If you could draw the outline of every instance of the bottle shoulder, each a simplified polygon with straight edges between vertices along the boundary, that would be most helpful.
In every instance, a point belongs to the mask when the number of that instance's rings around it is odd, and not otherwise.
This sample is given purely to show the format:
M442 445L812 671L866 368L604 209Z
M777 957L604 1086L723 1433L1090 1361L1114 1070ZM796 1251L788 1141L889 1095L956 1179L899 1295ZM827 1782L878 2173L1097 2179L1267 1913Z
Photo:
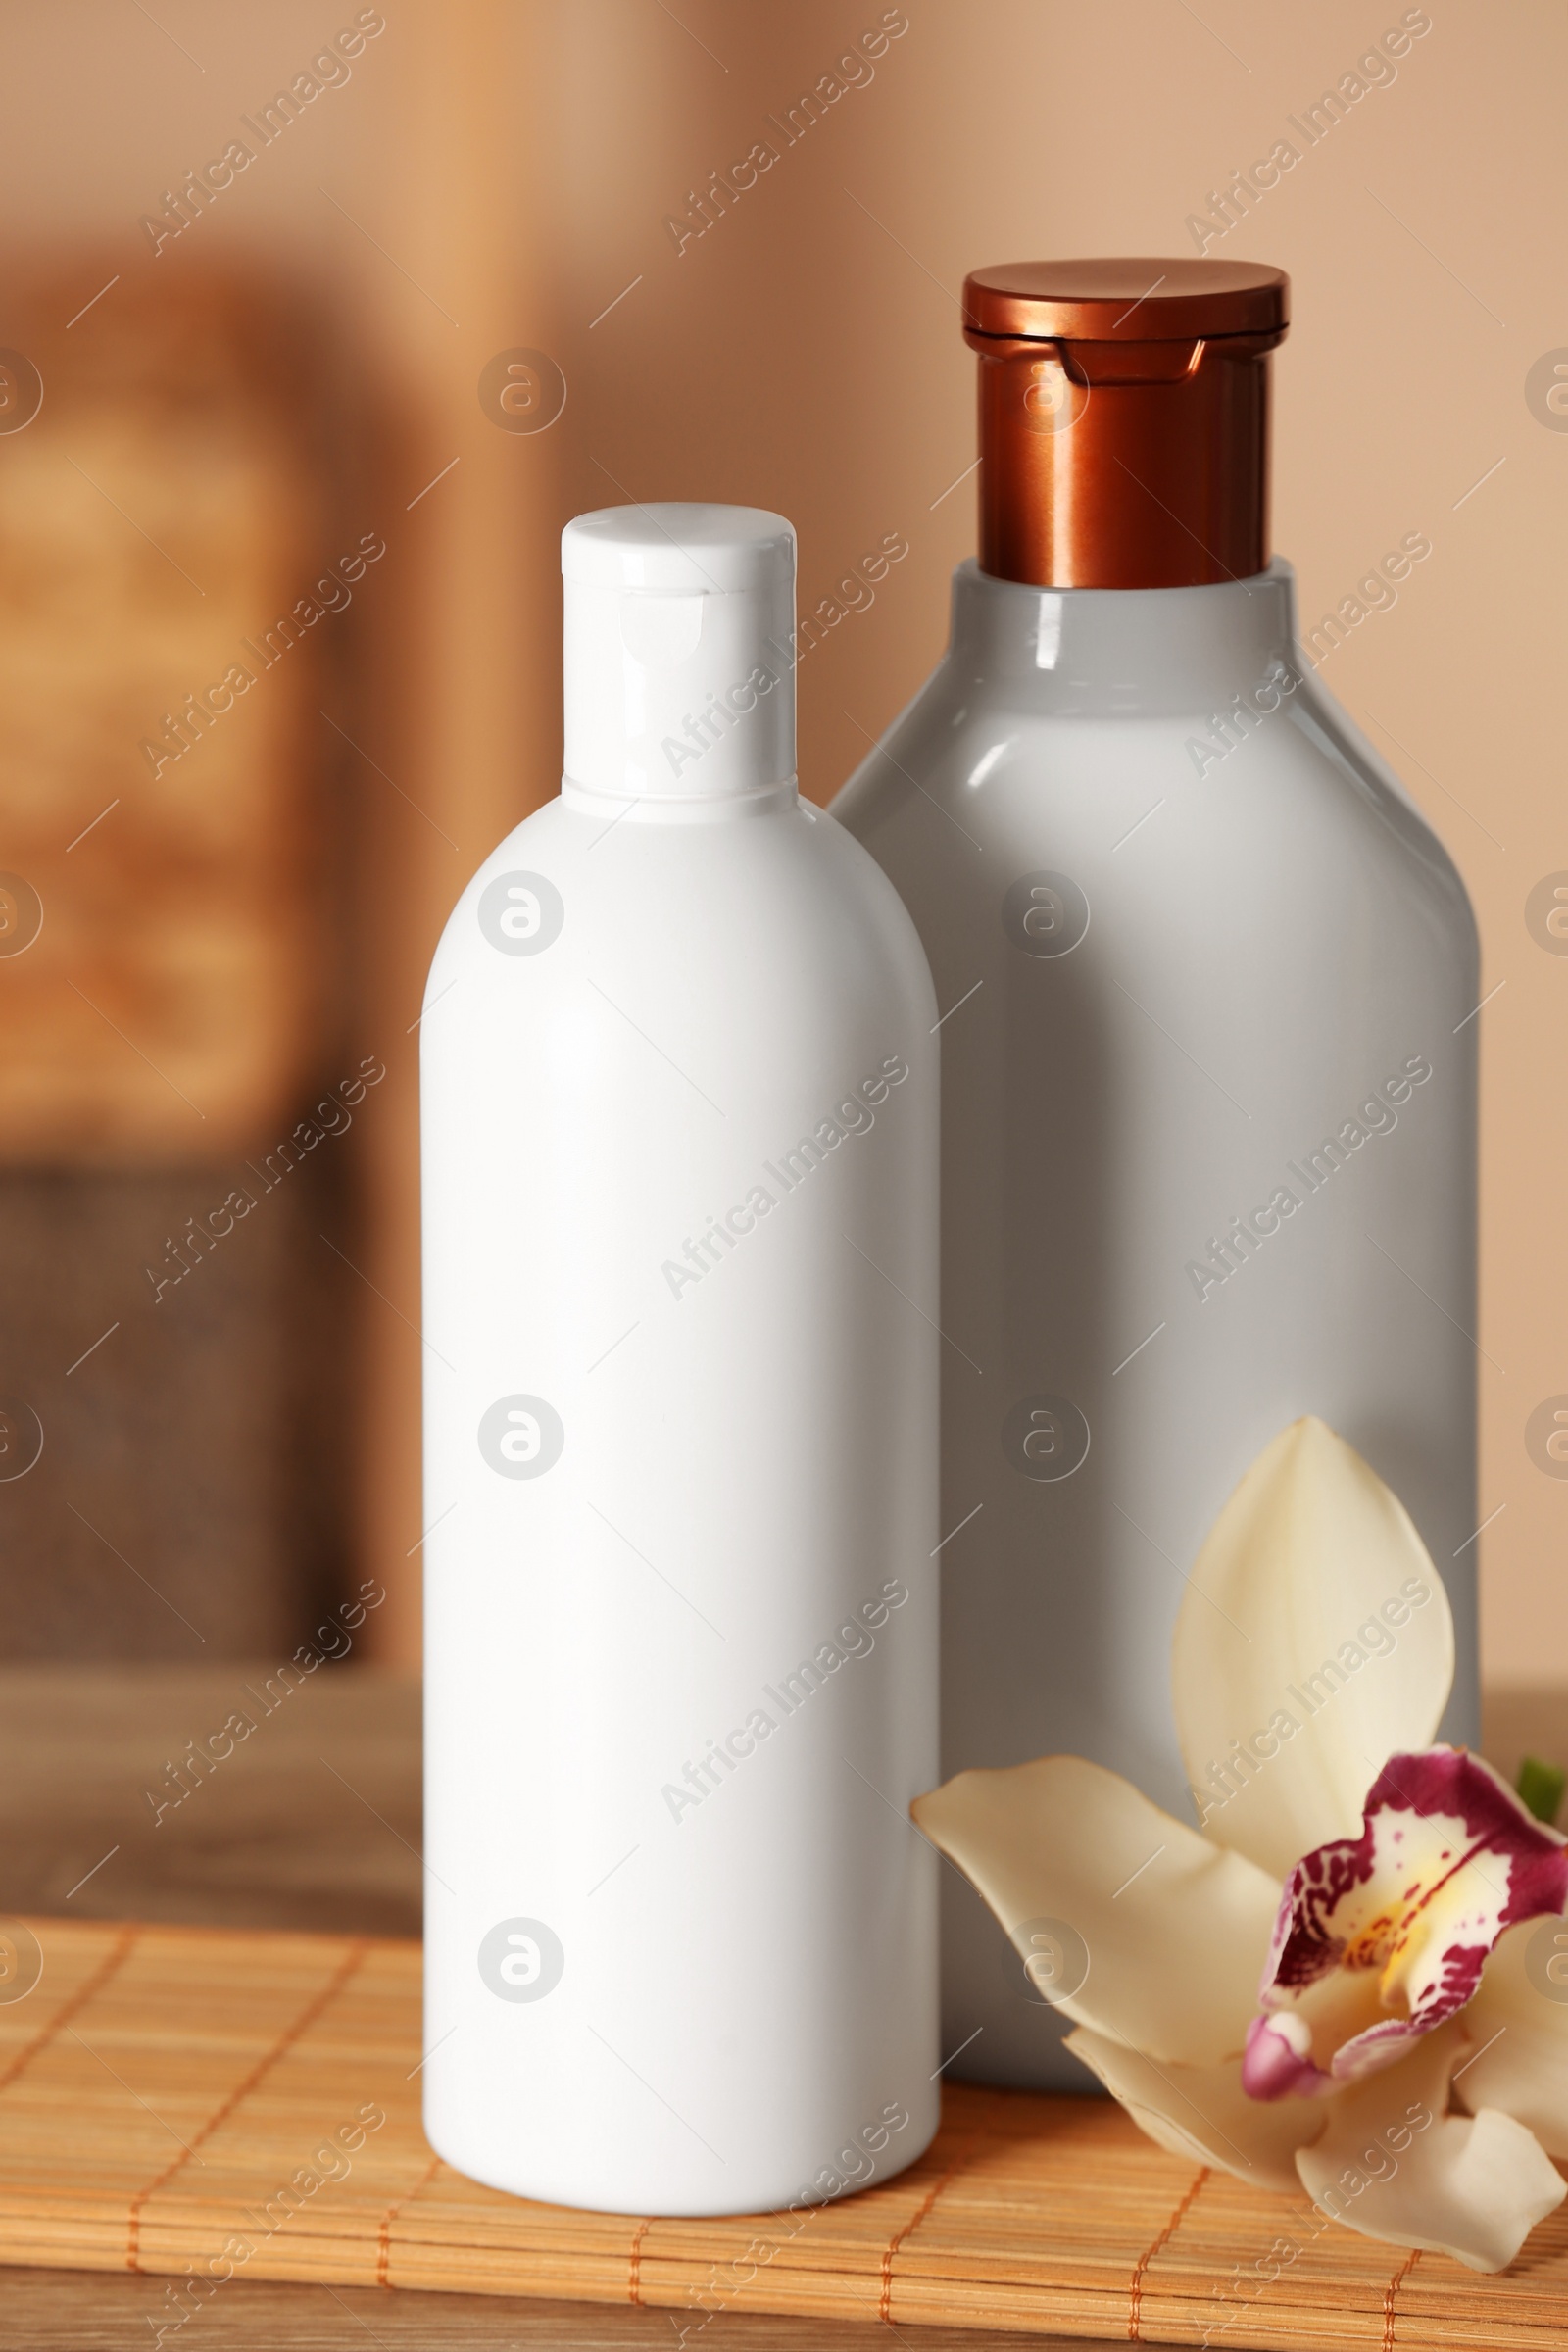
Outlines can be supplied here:
M553 869L559 865L562 841L560 814L562 805L558 796L528 813L501 840L463 886L441 929L427 978L424 1004L427 1010L437 991L444 987L492 929L517 940L516 953L523 953L521 944L553 909L541 913L537 890L528 905L531 884L542 880L560 894ZM504 890L494 893L495 922L487 926L484 907L487 891L507 879L518 885L514 895Z
M601 817L555 799L522 820L492 852L466 885L447 920L430 968L426 1004L460 975L476 973L498 982L508 967L541 956L557 937L568 934L607 979L612 968L642 979L657 966L746 987L765 979L796 996L894 990L925 1004L933 989L917 932L887 873L857 838L826 811L798 801L740 821L663 823Z
M1006 852L1024 838L1093 846L1119 809L1127 826L1160 804L1161 833L1199 849L1209 838L1222 858L1236 855L1251 821L1235 798L1240 786L1264 813L1258 830L1277 829L1329 862L1400 868L1473 954L1477 930L1463 880L1444 842L1391 766L1315 676L1303 656L1279 669L1245 726L1221 712L1138 710L1133 687L1126 710L1047 709L1016 679L984 676L952 650L851 775L832 804L833 813L905 882L910 865L944 861L953 852L958 824L979 848Z
M1417 866L1476 954L1479 950L1479 932L1469 895L1457 864L1437 830L1396 771L1336 698L1315 676L1303 676L1298 686L1292 722L1352 805L1369 812L1402 855Z

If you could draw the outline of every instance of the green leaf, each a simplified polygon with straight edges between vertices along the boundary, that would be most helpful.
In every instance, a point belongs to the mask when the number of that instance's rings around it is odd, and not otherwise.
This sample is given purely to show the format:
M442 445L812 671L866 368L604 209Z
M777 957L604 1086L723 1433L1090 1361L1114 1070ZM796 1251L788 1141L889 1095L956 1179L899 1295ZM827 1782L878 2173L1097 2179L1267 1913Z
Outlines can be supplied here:
M1549 1825L1555 1825L1568 1782L1568 1771L1533 1756L1526 1756L1520 1766L1516 1783L1516 1790L1522 1801L1534 1817Z

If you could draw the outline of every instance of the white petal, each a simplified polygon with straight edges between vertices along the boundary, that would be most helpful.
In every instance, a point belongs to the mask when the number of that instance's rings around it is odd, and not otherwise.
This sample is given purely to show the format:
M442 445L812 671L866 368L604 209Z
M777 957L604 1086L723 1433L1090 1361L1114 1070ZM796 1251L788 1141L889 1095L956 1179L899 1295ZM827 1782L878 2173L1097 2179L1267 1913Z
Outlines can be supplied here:
M1461 2062L1452 2090L1467 2109L1495 2108L1528 2128L1551 2157L1568 2157L1568 1918L1548 1922L1531 1921L1504 1934L1487 1960L1481 1984L1463 2024L1480 2054Z
M1445 1590L1407 1512L1363 1459L1319 1420L1307 1417L1283 1430L1244 1475L1199 1553L1180 1613L1173 1649L1173 1701L1180 1743L1205 1834L1283 1878L1304 1852L1359 1830L1362 1797L1390 1753L1428 1745L1446 1702L1453 1667L1453 1631Z
M1128 2041L1156 2061L1208 2065L1239 2054L1257 2002L1258 1982L1279 1904L1279 1885L1239 1855L1226 1852L1162 1812L1121 1777L1078 1757L1056 1755L1012 1768L964 1772L910 1808L922 1831L971 1878L1024 1956L1045 1953L1055 1982L1031 1968L1036 1983L1076 2022Z
M1568 2186L1529 2130L1498 2110L1486 2106L1472 2118L1446 2117L1449 2074L1468 2046L1456 2023L1428 2035L1409 2058L1327 2102L1328 2124L1319 2141L1297 2152L1297 2170L1315 2204L1360 2233L1389 2243L1448 2253L1471 2269L1491 2273L1504 2268L1518 2252L1531 2229L1568 2195Z
M1294 2160L1297 2151L1325 2130L1325 2108L1322 2102L1291 2098L1263 2105L1242 2090L1239 2061L1207 2067L1158 2066L1131 2047L1084 2028L1076 2029L1065 2044L1087 2064L1150 2137L1166 2150L1223 2169L1258 2187L1296 2192L1298 2185Z

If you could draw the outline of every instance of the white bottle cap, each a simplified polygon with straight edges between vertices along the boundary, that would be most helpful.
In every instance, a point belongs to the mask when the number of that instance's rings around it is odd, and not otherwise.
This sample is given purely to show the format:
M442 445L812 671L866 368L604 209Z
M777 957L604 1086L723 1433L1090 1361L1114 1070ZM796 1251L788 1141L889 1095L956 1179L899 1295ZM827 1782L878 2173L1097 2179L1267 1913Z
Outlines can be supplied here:
M668 503L603 510L576 517L563 531L564 628L564 777L568 783L597 792L662 800L704 799L778 785L795 775L795 700L792 652L796 545L792 524L776 514L745 507Z

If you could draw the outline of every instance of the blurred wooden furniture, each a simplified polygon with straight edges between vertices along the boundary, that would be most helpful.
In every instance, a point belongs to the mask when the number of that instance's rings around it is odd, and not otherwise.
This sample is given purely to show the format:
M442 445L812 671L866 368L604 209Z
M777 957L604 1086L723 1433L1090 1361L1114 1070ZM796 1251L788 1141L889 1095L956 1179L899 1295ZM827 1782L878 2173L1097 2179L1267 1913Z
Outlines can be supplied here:
M149 267L65 246L5 281L0 320L0 1414L43 1448L22 1477L15 1444L0 1456L0 1655L242 1656L298 1642L320 1586L339 1582L350 1544L352 1417L346 1351L364 1298L351 1165L371 1127L320 1097L361 1062L325 939L344 936L339 779L356 754L349 650L382 577L362 472L369 419L337 449L329 337L301 286L192 252Z
M306 616L354 602L349 584L314 593L337 546L337 516L321 514L309 343L266 286L187 271L157 284L122 277L68 326L92 258L6 291L0 371L13 384L26 363L41 380L41 407L0 406L0 1162L16 1165L211 1163L270 1145L304 1077L319 977L318 887L327 735L318 711L342 618Z

